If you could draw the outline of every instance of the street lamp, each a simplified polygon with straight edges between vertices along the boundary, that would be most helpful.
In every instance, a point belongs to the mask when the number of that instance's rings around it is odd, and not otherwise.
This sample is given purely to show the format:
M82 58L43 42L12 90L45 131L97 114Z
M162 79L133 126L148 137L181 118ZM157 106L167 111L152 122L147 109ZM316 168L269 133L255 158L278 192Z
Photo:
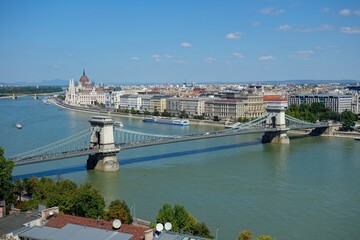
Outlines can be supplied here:
M216 229L216 240L218 240L218 229Z

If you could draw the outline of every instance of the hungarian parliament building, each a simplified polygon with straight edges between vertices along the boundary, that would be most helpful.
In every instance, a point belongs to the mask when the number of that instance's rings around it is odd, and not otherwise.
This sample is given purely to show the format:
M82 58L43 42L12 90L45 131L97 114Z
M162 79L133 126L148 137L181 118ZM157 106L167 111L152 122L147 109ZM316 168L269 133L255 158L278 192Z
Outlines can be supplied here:
M83 74L80 79L78 85L75 85L74 80L70 79L69 83L69 87L66 90L65 103L71 105L96 105L100 103L105 103L105 93L104 88L95 85L90 83L89 79L86 75L84 70L83 69Z

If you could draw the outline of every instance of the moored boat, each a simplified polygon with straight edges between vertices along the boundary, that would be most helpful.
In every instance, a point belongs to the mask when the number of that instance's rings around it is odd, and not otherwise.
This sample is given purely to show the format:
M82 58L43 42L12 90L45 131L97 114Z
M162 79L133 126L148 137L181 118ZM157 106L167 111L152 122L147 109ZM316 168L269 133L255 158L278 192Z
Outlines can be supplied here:
M14 126L18 129L22 129L22 125L19 123L18 123Z
M360 141L360 137L355 137L354 140L356 141Z
M170 119L164 118L150 117L146 117L142 120L145 122L157 123L162 124L176 125L181 126L189 126L190 124L190 123L188 119Z

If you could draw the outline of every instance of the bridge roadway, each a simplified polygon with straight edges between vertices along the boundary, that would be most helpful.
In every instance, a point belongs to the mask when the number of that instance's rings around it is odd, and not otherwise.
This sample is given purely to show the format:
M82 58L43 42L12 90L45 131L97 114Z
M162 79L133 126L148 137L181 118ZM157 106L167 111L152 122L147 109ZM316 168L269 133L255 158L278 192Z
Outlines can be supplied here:
M134 141L126 143L115 143L115 149L109 151L108 153L111 154L116 153L122 150L144 147L181 142L191 141L214 138L225 137L245 134L260 133L282 131L294 130L303 129L313 129L315 125L311 124L309 125L304 125L292 126L289 128L266 128L257 126L253 126L245 129L228 129L217 131L197 134L178 136L167 137L154 139L150 139L143 141ZM93 148L83 148L75 150L69 151L64 151L53 154L33 156L23 158L19 160L15 160L14 163L16 166L36 163L56 160L81 156L99 153L99 149ZM315 126L318 128L327 128L328 124L326 124ZM101 152L105 155L107 153Z

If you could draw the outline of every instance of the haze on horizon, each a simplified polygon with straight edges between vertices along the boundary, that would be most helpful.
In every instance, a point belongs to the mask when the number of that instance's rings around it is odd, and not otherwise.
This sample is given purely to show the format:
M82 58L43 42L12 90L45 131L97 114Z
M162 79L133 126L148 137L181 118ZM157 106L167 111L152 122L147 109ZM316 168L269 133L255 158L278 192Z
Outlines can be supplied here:
M242 82L271 80L318 79L338 80L345 79L360 80L360 1L353 0L333 1L290 0L216 1L207 0L159 1L75 1L43 0L35 1L5 0L0 2L0 82L38 81L45 80L74 78L76 82L81 75L84 67L91 81L107 83L143 83L222 82Z

